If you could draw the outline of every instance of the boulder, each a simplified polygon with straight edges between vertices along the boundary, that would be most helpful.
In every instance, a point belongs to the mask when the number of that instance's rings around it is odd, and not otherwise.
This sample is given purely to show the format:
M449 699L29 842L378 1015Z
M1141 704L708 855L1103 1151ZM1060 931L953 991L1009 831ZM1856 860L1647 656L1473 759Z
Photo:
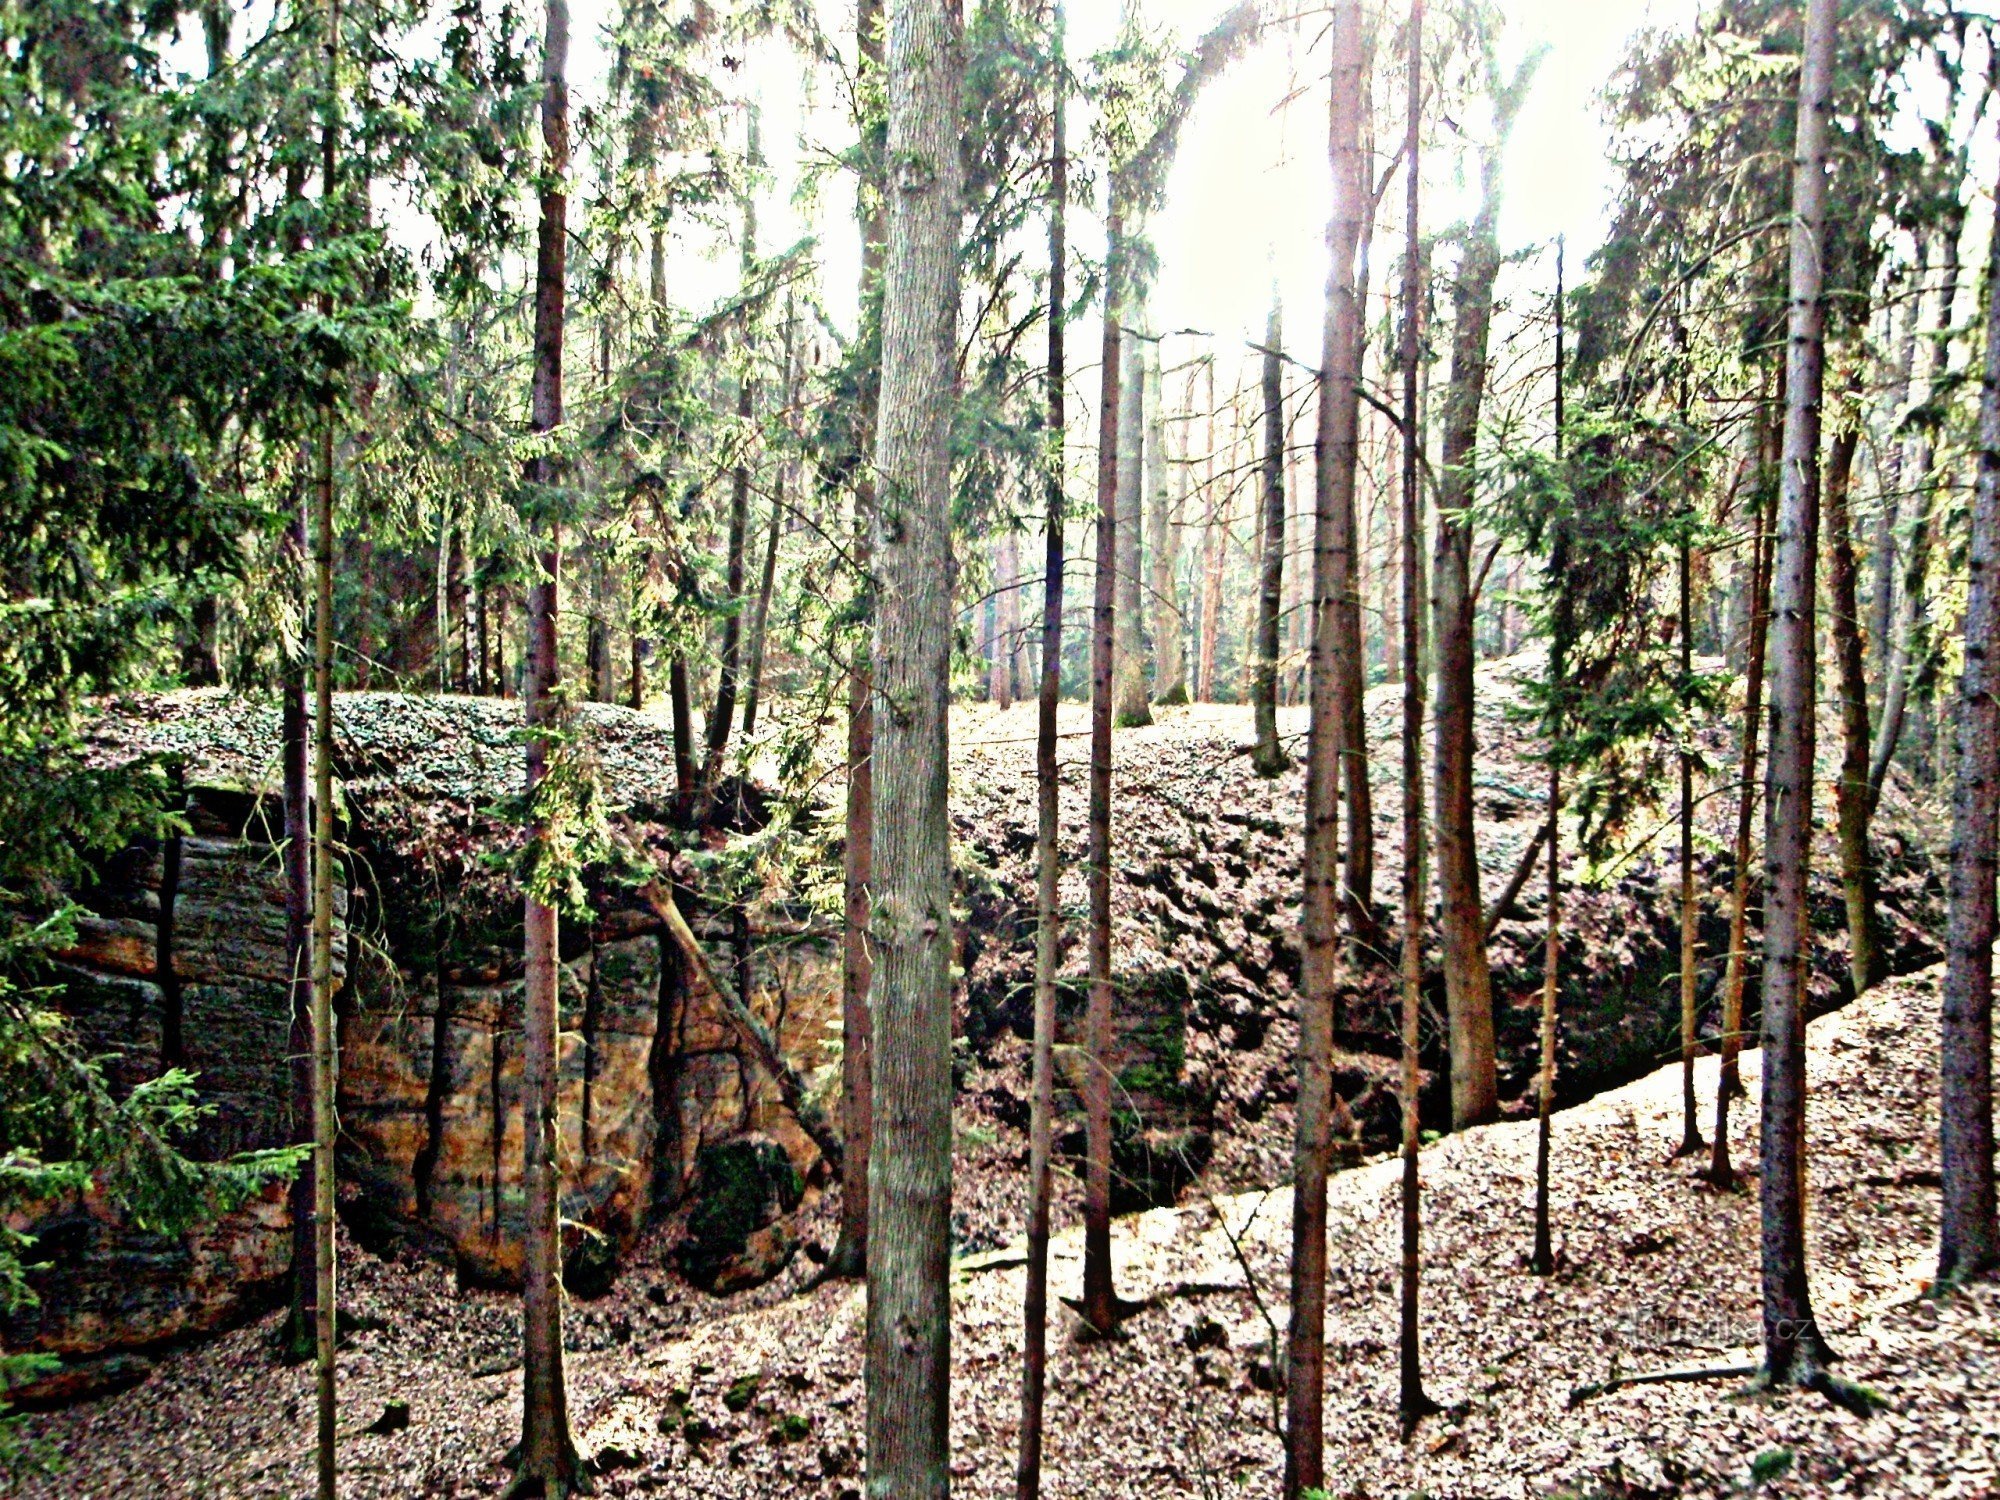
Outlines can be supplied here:
M765 1283L784 1269L797 1249L798 1235L790 1216L802 1200L804 1183L785 1148L767 1136L752 1134L704 1147L699 1155L693 1205L687 1215L683 1237L673 1254L676 1267L694 1284L718 1295Z

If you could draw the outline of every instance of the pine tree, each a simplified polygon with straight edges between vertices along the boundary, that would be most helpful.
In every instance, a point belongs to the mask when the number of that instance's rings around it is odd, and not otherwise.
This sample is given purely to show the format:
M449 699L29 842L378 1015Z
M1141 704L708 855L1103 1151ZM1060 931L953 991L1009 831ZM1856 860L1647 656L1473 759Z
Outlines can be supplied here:
M1511 82L1495 88L1495 138L1482 152L1480 209L1467 233L1456 291L1450 380L1443 420L1439 509L1432 587L1439 702L1435 722L1435 810L1454 1128L1490 1121L1498 1110L1492 991L1473 822L1475 612L1477 584L1473 569L1473 491L1480 418L1489 372L1488 346L1500 257L1498 241L1502 150L1538 61L1534 54Z
M869 1166L872 1128L872 1020L870 998L874 958L868 937L873 843L874 722L873 689L868 654L876 593L872 570L877 484L872 464L879 377L864 370L857 395L854 431L860 458L853 483L856 628L848 677L845 834L843 847L842 1130L846 1146L840 1234L829 1262L829 1274L853 1277L865 1274L869 1217ZM879 333L881 281L887 234L884 164L884 121L877 107L883 68L882 0L860 0L856 14L859 85L857 91L863 167L858 193L862 246L859 300L866 332Z
M1805 1256L1805 967L1810 936L1806 908L1814 759L1816 563L1821 389L1825 311L1823 292L1828 137L1835 10L1834 0L1808 0L1804 21L1790 241L1787 394L1773 571L1770 742L1766 787L1763 1061L1760 1182L1765 1376L1772 1384L1825 1384L1830 1353L1814 1319Z
M557 1033L559 1021L558 915L551 890L542 889L531 871L524 907L525 990L522 1070L524 1242L522 1433L511 1494L558 1497L576 1490L581 1470L569 1423L564 1362L559 1211ZM540 435L556 434L563 424L563 352L569 151L567 68L569 13L567 0L546 0L541 115L543 143L534 307L531 426ZM527 464L529 501L539 509L528 617L526 781L531 800L542 794L559 717L557 641L561 545L559 525L548 512L558 469L549 454L537 453ZM531 814L530 842L545 850L550 832L544 812Z
M311 996L313 1055L313 1163L314 1283L318 1493L321 1500L333 1500L337 1489L335 1179L337 1046L333 1005L334 844L332 789L333 740L334 408L329 398L320 411L314 503L314 716L311 890ZM340 80L340 0L328 0L323 41L326 97L322 125L321 181L327 227L334 225ZM321 292L319 314L329 320L333 312L331 293Z
M1037 919L1031 1079L1028 1244L1024 1314L1022 1407L1016 1477L1016 1500L1036 1500L1040 1492L1046 1377L1049 1242L1051 1229L1054 1097L1054 1055L1061 932L1057 719L1060 696L1065 568L1066 300L1068 187L1066 17L1062 0L1053 6L1050 57L1050 128L1048 350L1045 376L1048 436L1041 671L1037 699Z
M1286 540L1283 385L1282 376L1282 311L1274 286L1261 360L1263 444L1261 459L1261 521L1254 640L1247 654L1251 659L1249 692L1255 729L1252 763L1258 774L1273 777L1290 765L1278 737L1277 716L1279 685L1280 625L1283 603Z
M1406 242L1402 277L1401 404L1402 742L1402 819L1403 859L1400 952L1401 1252L1399 1274L1399 1415L1405 1434L1436 1407L1423 1388L1420 1320L1420 1039L1425 852L1421 747L1424 713L1424 676L1420 662L1423 580L1418 538L1421 534L1419 356L1422 307L1420 213L1424 0L1411 0L1406 39L1408 71L1404 152Z
M867 1317L867 1470L872 1491L916 1500L949 1494L949 1471L952 895L947 803L949 657L952 633L950 583L951 429L956 390L960 231L959 109L963 64L957 6L897 2L888 11L886 74L891 185L883 287L881 389L876 456L881 485L874 549L880 581L873 654L876 708L875 788L882 814L874 830L873 930L877 940Z
M1361 343L1358 288L1362 225L1369 185L1361 151L1361 114L1365 58L1359 0L1340 0L1333 13L1329 145L1334 201L1329 229L1328 307L1319 387L1318 478L1315 489L1303 878L1304 987L1299 1008L1298 1095L1295 1111L1291 1308L1286 1381L1286 1463L1282 1490L1288 1500L1324 1486L1324 1332L1327 1262L1327 1174L1330 1167L1331 1057L1341 976L1338 943L1340 790L1352 643L1345 633L1344 609L1351 602Z
M2000 317L1988 307L1979 416L1980 450L1972 519L1965 626L1965 660L1957 719L1958 771L1954 798L1947 953L1942 1006L1940 1128L1942 1180L1938 1284L1949 1287L2000 1266L2000 1222L1996 1221L1992 1060L1992 953L1995 930L1996 824L2000 824L2000 704L1995 676L2000 660L2000 445ZM1988 288L2000 288L2000 219L1997 223L1988 263Z

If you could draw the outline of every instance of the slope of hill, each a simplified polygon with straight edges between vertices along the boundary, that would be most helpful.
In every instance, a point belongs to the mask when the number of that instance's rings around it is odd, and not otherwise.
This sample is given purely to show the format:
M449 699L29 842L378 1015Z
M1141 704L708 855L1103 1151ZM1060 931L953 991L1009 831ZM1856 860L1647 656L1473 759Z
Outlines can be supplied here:
M1989 1494L2000 1480L2000 1289L1988 1283L1941 1304L1923 1296L1936 1231L1935 970L1889 984L1811 1027L1811 1248L1818 1307L1851 1377L1880 1391L1890 1409L1862 1420L1807 1394L1741 1399L1741 1381L1635 1386L1571 1407L1573 1388L1619 1373L1753 1358L1758 1331L1755 1194L1716 1194L1668 1156L1677 1138L1677 1073L1670 1068L1565 1112L1556 1120L1554 1189L1562 1267L1547 1281L1525 1272L1533 1127L1509 1122L1449 1138L1425 1152L1425 1343L1429 1390L1448 1409L1404 1443L1394 1421L1396 1169L1388 1160L1339 1176L1331 1186L1329 1465L1345 1495L1646 1497ZM645 1268L602 1301L572 1305L572 1411L605 1495L842 1496L858 1492L861 1295L853 1283L711 1300ZM1108 1498L1272 1494L1280 1458L1267 1379L1270 1336L1284 1321L1289 1195L1279 1189L1214 1198L1121 1220L1113 1244L1122 1294L1142 1304L1118 1341L1085 1343L1070 1324L1052 1340L1048 1493ZM519 1425L513 1298L455 1291L440 1268L356 1258L348 1284L358 1311L383 1322L355 1333L343 1360L345 1493L358 1498L489 1494ZM274 1368L260 1326L174 1358L150 1383L107 1401L33 1419L32 1430L66 1459L62 1477L17 1485L21 1496L282 1496L309 1489L311 1370ZM954 1489L969 1498L1011 1494L1021 1281L1017 1254L963 1260L955 1283ZM1073 1294L1080 1283L1080 1237L1072 1230L1056 1242L1056 1290ZM408 1431L367 1433L390 1401L409 1402ZM1739 1129L1755 1119L1758 1066L1751 1053ZM1737 1157L1754 1171L1754 1140Z

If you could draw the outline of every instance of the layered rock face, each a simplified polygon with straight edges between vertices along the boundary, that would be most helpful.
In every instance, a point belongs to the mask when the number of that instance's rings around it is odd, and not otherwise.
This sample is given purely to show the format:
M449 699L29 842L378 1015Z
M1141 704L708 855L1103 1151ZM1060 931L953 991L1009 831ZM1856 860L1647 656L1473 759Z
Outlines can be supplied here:
M260 835L255 800L211 789L188 799L189 832L158 846L126 851L83 896L90 909L77 923L77 944L54 966L75 1041L104 1062L107 1079L122 1091L172 1065L196 1074L207 1113L191 1146L195 1155L211 1158L286 1143L291 1134L288 1062L289 999L282 876L275 848ZM30 1277L39 1301L5 1321L6 1344L62 1355L65 1369L19 1394L28 1399L58 1399L140 1379L149 1367L148 1349L214 1329L271 1300L290 1268L289 1212L281 1188L178 1240L136 1228L96 1196L36 1205L13 1216L10 1226L34 1235L42 1268ZM336 977L346 975L345 928L334 946ZM335 911L344 921L347 893L339 891Z
M366 1243L443 1253L478 1284L517 1285L522 1265L522 1006L517 907L469 862L441 868L412 828L435 836L436 821L412 823L410 799L371 801L372 777L353 776L344 785L353 886L337 889L342 1217ZM194 1072L209 1112L191 1148L209 1158L293 1140L288 1058L289 998L279 807L222 768L197 760L187 768L189 834L119 856L79 898L86 910L56 972L73 1035L122 1091L176 1063ZM563 921L559 1100L568 1286L578 1296L602 1290L649 1226L666 1213L697 1222L717 1149L741 1142L783 1159L765 1175L803 1184L823 1177L816 1150L737 1042L712 1000L689 984L678 954L652 914L594 890L592 918ZM290 1264L289 1209L280 1188L178 1241L140 1232L98 1201L37 1204L10 1224L37 1237L50 1265L33 1276L39 1302L0 1326L5 1346L60 1354L63 1370L15 1398L58 1401L142 1378L154 1351L257 1312L281 1295ZM768 950L741 944L735 979L796 1061L811 1070L837 1046L839 966L832 944L805 935ZM696 1253L716 1290L753 1284L781 1270L797 1238L782 1221L801 1201L796 1188L721 1215L725 1243ZM697 929L719 954L734 934L696 917ZM479 849L470 835L448 848Z
M560 969L559 1124L570 1288L584 1295L601 1285L657 1214L703 1192L702 1153L751 1136L779 1148L801 1180L817 1168L818 1152L781 1105L775 1086L736 1050L735 1038L705 997L692 989L670 941L641 913L621 910L601 919ZM419 1237L445 1246L467 1280L517 1286L522 1272L522 978L452 968L442 976L398 970L378 957L362 961L342 1033L343 1176L361 1189L350 1220L387 1237ZM824 1008L775 1006L772 976L752 991L792 1056L810 1057L824 1039L812 1034ZM838 982L829 956L810 965L815 983ZM775 1275L782 1261L758 1275L734 1274L739 1286Z

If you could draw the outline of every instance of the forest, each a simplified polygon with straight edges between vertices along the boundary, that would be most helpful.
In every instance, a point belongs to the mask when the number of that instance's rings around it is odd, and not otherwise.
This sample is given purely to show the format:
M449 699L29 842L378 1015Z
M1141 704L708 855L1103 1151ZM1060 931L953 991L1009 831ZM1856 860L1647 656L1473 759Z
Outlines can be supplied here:
M1258 1496L1326 1500L2000 1494L2000 1294L1991 1035L2000 799L2000 15L1948 0L3 0L0 36L0 1496Z

